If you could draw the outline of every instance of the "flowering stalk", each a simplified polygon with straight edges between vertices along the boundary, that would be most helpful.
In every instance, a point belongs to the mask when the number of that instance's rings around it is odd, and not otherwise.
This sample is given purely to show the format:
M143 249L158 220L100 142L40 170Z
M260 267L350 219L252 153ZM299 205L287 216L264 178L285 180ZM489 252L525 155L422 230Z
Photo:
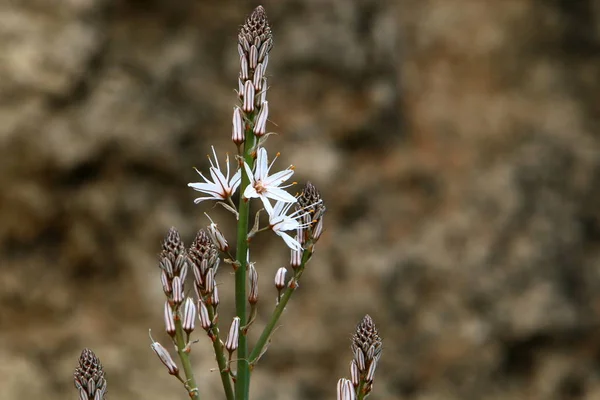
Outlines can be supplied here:
M239 147L241 138L239 127L241 118L243 129L244 144L239 165L241 169L254 167L254 153L256 149L257 139L263 135L268 111L265 97L267 88L264 74L268 61L268 53L273 44L270 27L263 6L258 6L246 20L238 35L238 50L240 57L239 92L242 107L234 110L234 123L232 139ZM244 196L251 181L251 176L247 173L242 173L241 178L238 214L235 283L235 293L236 315L239 319L240 326L246 326L248 321L246 306L247 299L246 292L248 253L249 198ZM235 399L240 400L248 399L250 373L248 359L248 349L246 332L241 332L238 343Z

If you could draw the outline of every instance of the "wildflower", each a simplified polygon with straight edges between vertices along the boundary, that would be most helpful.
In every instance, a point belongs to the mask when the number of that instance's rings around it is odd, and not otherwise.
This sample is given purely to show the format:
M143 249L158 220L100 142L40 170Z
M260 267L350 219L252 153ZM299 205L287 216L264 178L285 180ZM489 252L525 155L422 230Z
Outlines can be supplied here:
M239 170L230 178L229 156L226 157L227 170L225 176L221 170L214 148L211 146L214 158L214 162L209 158L211 166L209 170L212 181L205 177L200 171L196 170L204 180L205 182L190 183L187 185L195 190L206 194L209 196L196 198L193 202L197 204L205 200L225 200L229 198L234 194L241 182L241 170Z
M277 156L269 166L267 156L267 151L262 147L258 149L256 164L254 174L246 162L244 165L245 169L250 179L250 183L245 190L243 196L248 199L251 198L260 198L269 214L273 209L268 199L269 198L286 203L296 203L296 198L284 190L279 186L294 174L293 165L284 170L271 175L268 174Z
M302 250L302 246L300 242L285 232L291 230L296 230L304 226L299 221L299 214L305 211L301 209L296 211L290 215L286 215L289 210L294 203L287 203L282 201L278 201L270 212L268 210L270 227L274 233L281 237L288 246L294 251L298 252Z

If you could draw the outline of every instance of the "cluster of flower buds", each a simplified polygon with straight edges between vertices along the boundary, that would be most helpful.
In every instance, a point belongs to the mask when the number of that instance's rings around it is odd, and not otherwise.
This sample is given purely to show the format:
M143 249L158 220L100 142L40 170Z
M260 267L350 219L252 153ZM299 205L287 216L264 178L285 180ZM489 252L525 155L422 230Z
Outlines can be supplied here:
M195 287L196 293L200 303L212 306L216 308L219 303L218 289L215 278L220 263L219 250L209 235L205 230L201 229L198 232L194 241L188 250L188 258L193 270ZM202 311L203 304L199 305L201 311L200 316L202 316ZM201 321L204 328L205 323Z
M184 300L184 284L188 269L187 258L184 245L177 230L172 227L169 231L163 243L160 258L159 265L161 269L161 279L163 290L168 299L168 302L176 309Z
M273 45L271 30L263 6L258 6L246 20L238 35L238 51L240 59L240 67L238 92L242 107L235 107L233 113L233 124L232 139L238 146L245 141L245 121L249 123L255 136L260 137L266 133L266 124L268 117L268 102L266 101L267 81L265 74L268 62L268 54Z
M316 243L320 237L323 231L323 219L326 209L319 192L315 186L311 182L307 182L304 187L300 195L297 199L297 211L301 210L300 214L301 222L300 228L298 228L297 237L298 241L303 245L309 242Z
M361 391L366 396L371 392L373 385L374 375L377 365L382 353L382 342L372 318L367 314L358 325L352 339L352 343L351 347L354 355L350 368L352 384L357 388L362 384Z
M79 400L103 400L107 391L107 382L104 375L102 364L92 350L86 348L82 352L79 359L79 364L74 373L74 383L76 388L79 392Z

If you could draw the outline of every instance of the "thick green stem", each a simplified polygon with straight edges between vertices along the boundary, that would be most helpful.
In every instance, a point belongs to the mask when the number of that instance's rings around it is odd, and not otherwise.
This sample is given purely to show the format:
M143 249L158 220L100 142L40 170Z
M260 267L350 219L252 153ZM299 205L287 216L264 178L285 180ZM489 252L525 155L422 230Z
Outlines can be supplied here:
M242 196L250 181L244 170L241 175L240 196L238 209L239 217L237 231L237 247L236 251L237 269L235 273L235 292L236 314L240 319L240 326L245 326L247 323L247 311L246 280L248 243L247 239L249 219L250 203ZM237 353L237 364L235 390L235 400L247 400L249 392L249 373L247 336L242 332L240 332ZM245 162L252 167L254 162L251 152L253 147L252 133L247 132L243 156Z
M213 342L213 346L216 357L223 386L227 400L234 400L234 394L230 376L230 372L226 356L225 356L223 344L220 338L220 332L217 324L214 322L215 318L214 306L210 305L207 308L210 319L214 324L211 330L212 335L211 339Z
M177 317L175 322L176 330L175 341L178 353L186 379L185 380L186 388L191 399L196 400L200 400L199 392L193 373L190 357L188 352L186 352L186 347L187 343L185 339L185 334L183 330L181 320Z
M250 363L252 367L256 364L258 360L262 355L279 320L288 302L296 288L298 285L292 284L287 287L263 331L253 349L249 357ZM304 270L306 263L310 258L312 254L310 245L309 248L304 251L301 264L296 271L293 278L296 284L300 278Z

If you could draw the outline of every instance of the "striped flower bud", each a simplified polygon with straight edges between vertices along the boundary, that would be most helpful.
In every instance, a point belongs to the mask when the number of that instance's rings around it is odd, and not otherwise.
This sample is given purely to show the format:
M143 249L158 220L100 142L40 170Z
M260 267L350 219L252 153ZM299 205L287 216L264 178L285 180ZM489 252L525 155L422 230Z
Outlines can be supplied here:
M250 263L248 269L250 288L249 293L248 300L250 304L256 304L258 301L258 274L255 267L254 268L254 263Z
M254 125L253 131L255 135L259 137L264 135L266 132L266 125L268 117L269 108L268 105L268 100L262 103L260 110L256 119Z
M79 359L79 364L74 373L74 383L75 387L79 392L79 400L103 400L107 391L107 382L104 373L102 364L92 350L86 348L82 352Z
M299 250L292 249L291 252L290 262L290 266L294 269L296 269L301 266L303 253L304 251L303 249Z
M158 342L153 342L151 345L152 350L156 353L160 360L167 368L169 374L174 375L178 375L179 370L177 366L170 355L164 347Z
M350 366L351 380L354 386L357 387L360 383L360 372L357 365L356 360L353 359Z
M243 119L241 111L239 107L234 107L232 122L233 127L232 130L232 141L238 146L242 144L245 140L244 125Z
M227 252L229 248L227 241L222 233L219 229L217 224L213 222L211 218L206 214L209 219L211 223L207 228L209 236L210 236L213 243L219 250L223 252Z
M212 327L212 322L210 318L208 310L205 304L202 300L198 300L198 307L199 309L198 314L200 322L201 325L203 329L208 330Z
M350 380L343 378L338 381L337 388L337 400L356 400L356 395L355 390Z
M285 289L286 281L286 275L287 271L285 267L282 267L277 270L274 281L275 286L280 292L284 287Z
M173 291L173 296L172 296L174 304L179 305L183 302L183 297L184 299L183 292L184 288L183 287L183 283L178 275L173 279L172 283Z
M225 344L225 348L231 353L237 349L238 345L239 338L240 318L236 316L234 317L231 325L229 331Z
M174 337L176 333L176 329L173 312L171 306L168 301L165 301L164 312L165 331L172 337Z
M189 334L195 329L196 307L191 297L187 297L184 305L183 312L182 327L185 332Z
M216 308L219 304L220 303L218 286L214 286L212 293L210 297L210 303L216 310Z
M248 113L254 111L254 104L255 88L253 84L250 80L246 80L244 84L243 95L243 103L242 108L244 112Z

